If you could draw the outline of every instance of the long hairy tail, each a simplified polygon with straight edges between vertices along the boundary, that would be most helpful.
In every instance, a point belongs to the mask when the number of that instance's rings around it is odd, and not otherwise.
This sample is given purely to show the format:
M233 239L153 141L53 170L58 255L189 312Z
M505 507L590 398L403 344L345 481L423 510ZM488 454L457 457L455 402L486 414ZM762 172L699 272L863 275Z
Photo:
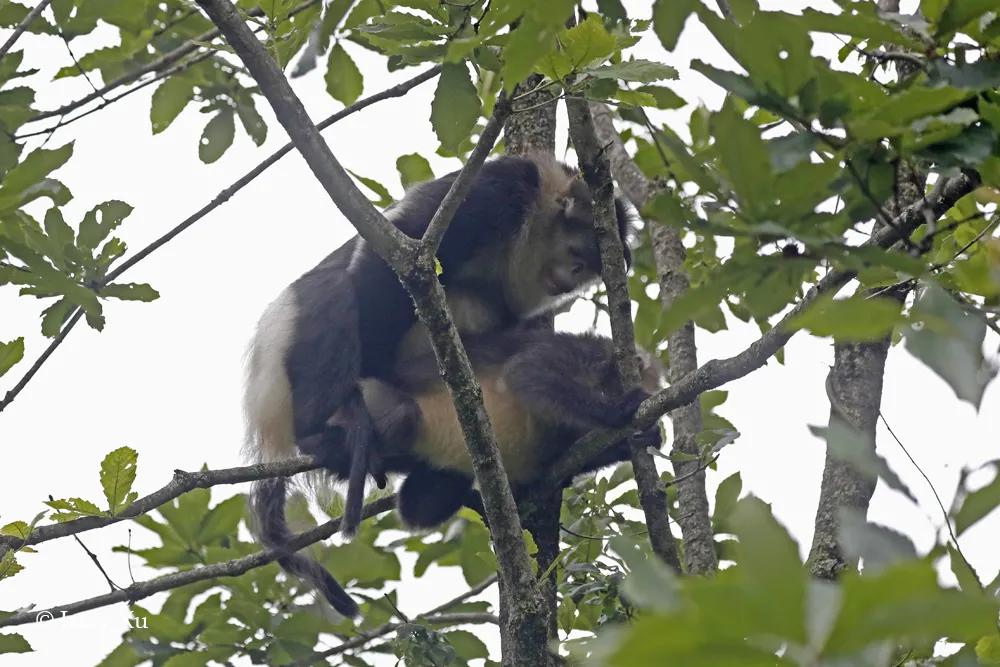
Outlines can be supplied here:
M250 495L252 511L257 518L261 542L270 548L283 548L291 540L292 534L287 524L285 509L288 480L282 476L253 482ZM302 553L292 553L278 559L278 563L285 571L308 582L329 602L336 611L347 617L356 617L359 612L358 604L347 593L337 580L317 561Z

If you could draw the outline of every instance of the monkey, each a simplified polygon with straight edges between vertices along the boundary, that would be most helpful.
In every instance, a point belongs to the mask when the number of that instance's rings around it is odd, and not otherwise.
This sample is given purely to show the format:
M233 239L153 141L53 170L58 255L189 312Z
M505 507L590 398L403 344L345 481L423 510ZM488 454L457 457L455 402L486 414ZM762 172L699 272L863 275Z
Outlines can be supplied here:
M620 388L612 341L602 336L515 329L468 338L463 341L483 393L484 404L491 420L506 473L515 490L537 480L548 468L550 463L586 433L596 428L620 428L630 423L640 403L658 388L663 373L657 361L641 353L642 384L623 392ZM433 528L451 517L470 498L473 483L472 466L451 397L440 377L435 357L428 353L407 360L390 381L362 378L361 389L388 471L407 473L398 493L398 509L405 525L415 529ZM621 441L591 462L583 472L593 471L631 457L629 441ZM663 444L658 424L631 438L651 447Z
M342 529L350 536L359 524L365 479L370 468L381 486L386 481L372 454L373 426L359 387L360 378L387 379L398 361L427 351L427 337L417 323L413 303L389 265L356 235L285 289L264 311L249 349L244 399L247 433L245 449L252 461L278 461L301 453L314 455L334 478L349 480ZM442 282L457 329L464 334L482 334L500 330L563 306L601 276L590 190L574 170L546 156L492 158L482 166L437 249ZM411 238L420 238L458 172L413 187L385 213L389 221ZM253 507L259 510L260 535L263 543L278 547L287 531L282 510L285 486L262 482L251 489ZM321 590L337 611L353 617L358 609L338 587L322 586ZM615 199L619 232L625 240L635 215L632 209L619 198ZM292 553L282 563L291 572L306 566Z

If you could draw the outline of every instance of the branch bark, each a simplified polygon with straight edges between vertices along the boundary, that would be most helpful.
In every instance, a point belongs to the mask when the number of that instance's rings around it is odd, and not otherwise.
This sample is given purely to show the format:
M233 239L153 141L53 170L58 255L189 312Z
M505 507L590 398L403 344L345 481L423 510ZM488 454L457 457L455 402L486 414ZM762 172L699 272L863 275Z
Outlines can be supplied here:
M0 556L8 549L18 549L100 528L147 513L191 490L198 488L209 488L216 485L241 483L274 477L284 477L319 468L318 464L307 456L283 461L224 469L193 472L175 470L172 481L153 493L138 499L113 517L86 517L36 528L26 538L0 534Z
M444 292L431 264L422 262L413 241L387 222L371 205L336 160L282 73L228 0L198 0L198 4L205 10L247 67L296 146L334 202L378 253L390 264L413 299L418 317L427 329L458 414L483 499L497 557L500 578L510 595L511 623L517 632L502 635L503 665L543 664L544 654L539 655L537 636L545 637L544 605L534 588L534 577L509 483L502 466L492 427L482 403L482 394L448 312Z
M702 428L701 412L697 401L669 412L674 438L672 450L686 455L675 460L674 469L676 476L690 481L678 486L679 524L682 530L685 571L694 574L716 571L718 563L706 490L704 469L699 460L688 457L700 455L696 439ZM599 141L607 148L612 169L620 186L633 204L640 210L654 194L654 188L629 155L614 125L610 110L605 105L590 103ZM663 310L669 309L673 301L689 289L689 281L684 267L685 251L680 234L676 228L658 224L647 224L660 285L660 296ZM668 337L669 366L668 381L673 384L697 369L697 349L693 322L688 322Z
M555 153L556 103L557 95L549 88L539 89L543 76L534 74L516 86L512 96L514 112L508 120L504 132L505 149L508 154L521 155L536 152L551 154Z
M692 402L702 393L744 376L760 367L796 333L787 326L789 322L822 295L837 291L855 276L851 271L834 271L823 278L770 330L739 353L731 357L709 361L674 384L658 392L641 405L632 426L614 430L597 430L582 438L554 463L545 479L547 483L556 484L567 478L580 473L590 461L614 444L639 429L647 428L668 411ZM961 197L975 189L979 184L978 175L964 174L948 181L929 195L927 201L920 201L904 208L894 220L894 227L886 227L875 232L865 244L888 249L899 240L899 234L911 234L929 219L936 219L953 206Z
M220 206L292 150L294 146L293 142L288 142L219 193L207 204L121 263L107 275L102 284L110 284L124 273ZM441 70L441 66L434 66L422 73L397 85L359 100L326 118L316 126L323 130L346 117L382 100L403 96L417 86L437 76ZM63 328L24 375L4 396L0 403L0 413L16 398L82 317L82 311L77 310L68 320Z
M584 174L592 194L594 205L595 227L602 258L602 274L608 296L609 311L619 376L624 386L629 387L639 385L639 373L635 350L635 339L622 242L619 237L614 202L614 189L609 161L597 139L593 119L586 100L567 100L570 134ZM632 444L631 457L641 505L643 509L653 551L666 563L680 571L677 549L670 529L666 494L651 454L642 447Z
M250 570L270 563L285 555L302 549L312 544L329 538L338 532L341 518L336 518L295 536L281 549L265 549L244 557L224 562L163 575L146 581L134 583L127 587L109 593L78 601L45 608L16 613L6 617L0 617L0 627L21 625L38 621L43 612L49 613L41 620L51 620L123 602L133 603L157 593L182 587L196 582L225 577L239 576ZM396 499L394 495L380 499L365 506L361 515L366 518L394 509Z
M45 9L50 4L52 0L41 0L25 17L14 29L12 33L2 46L0 46L0 58L3 58L10 50L19 38L27 29L30 25Z

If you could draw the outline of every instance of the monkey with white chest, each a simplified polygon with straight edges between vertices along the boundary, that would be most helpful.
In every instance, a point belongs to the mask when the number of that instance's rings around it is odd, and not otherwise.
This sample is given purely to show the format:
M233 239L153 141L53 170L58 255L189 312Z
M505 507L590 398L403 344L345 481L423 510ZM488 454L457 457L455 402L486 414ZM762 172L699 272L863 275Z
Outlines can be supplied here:
M373 425L358 384L361 378L390 381L401 361L427 352L426 337L417 324L412 302L390 267L359 237L353 238L286 289L263 315L249 353L245 406L248 425L247 450L254 461L276 461L304 453L316 455L334 477L349 480L343 526L350 533L359 523L365 478L372 466ZM464 335L501 331L564 303L599 277L600 267L589 190L574 171L547 157L506 158L488 161L480 171L442 240L437 256L443 270L440 277L459 331ZM412 188L403 199L385 213L388 219L408 236L419 238L454 180L453 174ZM279 547L291 535L284 520L285 479L258 482L251 493L263 542ZM321 592L341 612L353 616L358 607L326 572ZM322 577L301 553L278 560L287 569L311 580ZM631 213L618 201L619 230L624 238Z

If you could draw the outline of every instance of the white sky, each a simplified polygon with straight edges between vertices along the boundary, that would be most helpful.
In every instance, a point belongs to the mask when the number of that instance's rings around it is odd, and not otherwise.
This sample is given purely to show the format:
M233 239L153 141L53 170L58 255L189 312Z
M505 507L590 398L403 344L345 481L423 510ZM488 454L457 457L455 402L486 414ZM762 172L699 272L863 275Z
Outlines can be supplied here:
M152 283L162 295L154 304L106 304L108 324L103 334L79 325L34 380L0 416L4 484L0 485L0 524L36 515L48 495L99 499L98 465L106 452L126 444L140 452L136 489L143 495L167 483L173 470L240 465L242 355L259 314L278 291L354 233L297 155L288 156L204 220L126 274L126 280ZM67 220L75 222L95 203L120 198L136 208L118 233L135 251L189 215L285 141L285 135L263 104L270 131L266 145L258 150L238 127L235 145L216 164L205 166L197 158L197 141L206 118L189 107L166 132L152 137L148 121L151 87L57 132L49 147L75 140L74 158L56 174L77 196L66 208ZM823 382L832 359L832 341L799 335L786 347L786 365L774 363L728 386L730 399L720 410L743 434L709 474L709 493L733 471L742 471L744 487L772 504L776 514L808 551L823 465L824 443L809 434L808 424L826 424L828 408ZM1000 424L1000 382L990 386L979 414L899 346L889 353L882 412L948 503L961 468L996 458ZM457 165L432 155L436 145L428 119L433 82L400 99L381 102L324 133L344 166L400 191L394 164L400 154L418 152L430 158L438 175ZM107 584L80 547L71 540L58 540L19 558L27 570L0 585L0 609L35 604L38 609L107 592ZM37 652L6 659L16 665L96 664L126 631L127 607L119 605L45 625L19 627ZM879 484L869 517L909 534L921 549L928 549L943 521L928 487L881 427L877 447L920 499L919 507ZM694 57L727 67L732 63L702 28L691 21L676 53L666 57L682 74L672 87L689 101L718 106L722 93L685 65ZM41 302L20 298L9 288L0 291L0 341L26 336L26 360L0 382L0 394L15 382L48 342L39 335ZM400 607L409 614L424 610L459 593L463 585L459 571L433 568L418 582L404 569ZM1000 565L995 542L1000 526L999 512L965 533L960 544L983 580L993 579ZM130 583L126 557L109 549L128 542L130 526L124 523L80 536L119 584ZM738 352L759 334L756 327L732 321L732 329L713 336L698 332L701 361ZM24 36L18 46L29 48L25 64L49 72L70 62L58 39ZM321 119L339 107L324 91L321 71L294 82L313 118ZM365 75L366 95L413 75L416 69L387 76L378 58L347 44ZM79 78L44 84L35 106L46 110L90 91L85 81ZM762 5L834 10L833 2L771 1ZM591 316L578 310L560 321L569 328L586 328ZM107 40L108 32L74 46L79 56ZM663 57L656 40L645 39L636 54ZM645 3L633 2L632 14L643 15ZM154 574L132 566L137 579ZM143 543L144 529L135 530L135 543ZM995 335L987 347L997 350Z

